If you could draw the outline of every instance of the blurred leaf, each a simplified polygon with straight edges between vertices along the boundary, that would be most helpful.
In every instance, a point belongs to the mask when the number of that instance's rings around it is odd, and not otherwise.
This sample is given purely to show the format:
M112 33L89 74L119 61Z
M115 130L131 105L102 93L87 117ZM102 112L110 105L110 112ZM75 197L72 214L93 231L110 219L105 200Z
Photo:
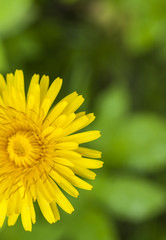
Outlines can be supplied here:
M73 90L73 89L79 93L80 94L82 94L86 101L84 102L83 109L82 111L86 109L88 109L90 97L90 86L92 74L92 71L86 59L80 59L80 54L73 54L73 58L71 62L72 67L70 69L70 74L67 72L69 75L68 77L66 73L66 79L69 79L70 83L68 88L71 93ZM79 109L80 111L82 110L80 109Z
M111 120L112 124L116 124L117 120L120 120L129 110L129 97L127 92L125 88L123 87L113 87L109 88L101 94L98 98L96 102L96 112L100 113L99 114L99 120L105 121L105 125L106 123L109 124Z
M67 222L65 218L63 224L65 225L64 228L66 228L65 234L64 235L64 239L81 240L110 240L119 240L116 228L112 220L108 219L107 215L104 215L99 208L94 207L91 202L86 204L85 208L84 205L82 209L77 209L77 213L76 211L71 217L70 215Z
M99 25L102 25L102 27L110 27L110 23L113 22L116 15L116 11L115 9L112 1L106 0L101 1L99 0L95 0L97 1L92 1L90 4L91 11L90 14L91 14L90 17L94 19Z
M105 176L102 181L101 179L97 186L98 191L96 193L104 205L115 215L120 219L124 219L129 221L140 222L149 219L153 218L162 212L165 208L165 193L163 189L159 186L153 182L147 181L147 180L129 176L115 176L115 175L110 178Z
M33 225L32 230L32 232L27 232L23 229L20 219L16 225L12 227L5 226L0 233L0 239L7 240L11 239L14 240L21 240L38 239L43 240L47 239L52 240L60 240L64 230L62 228L60 222L58 222L54 224L49 224L47 221L41 222L38 218L37 221L35 225Z
M138 227L136 231L132 234L131 238L128 239L130 240L155 240L157 239L162 240L166 240L166 234L165 223L160 223L156 221L152 223L148 223Z
M110 155L111 143L112 139L119 124L128 113L129 109L129 97L125 88L121 87L113 87L115 88L110 88L101 94L99 98L97 99L96 104L96 109L95 111L97 118L94 124L95 128L101 130L102 138L98 141L96 142L99 149L103 151L104 155L107 156L107 160Z
M42 54L41 55L42 50L42 46L40 41L36 33L32 31L32 32L25 31L25 32L15 35L17 36L10 37L10 38L7 43L6 46L8 49L8 54L10 59L12 59L12 65L18 66L22 65L20 66L24 65L24 62L33 61L38 60L39 61ZM18 52L21 52L21 54L18 54Z
M89 209L89 211L83 216L82 216L81 220L78 225L76 235L77 235L75 239L78 240L101 240L117 240L117 234L115 231L115 230L114 226L112 222L107 220L103 214L99 212L99 210L94 211Z
M113 161L113 165L116 165L116 161L124 164L124 166L128 166L141 171L154 172L159 170L166 166L166 125L164 120L156 116L148 114L137 114L125 120L117 130L116 136L114 138L110 146L111 147L110 154Z
M59 0L59 2L61 2L65 4L73 4L79 1L80 0Z
M152 49L156 43L160 43L160 36L164 30L166 22L166 17L165 13L166 7L166 2L161 0L153 0L149 1L139 0L130 1L132 0L128 0L126 1L121 2L121 8L123 5L124 9L124 12L128 12L128 20L129 18L128 24L126 27L125 36L125 40L128 48L134 52L135 53L143 53Z
M0 72L6 71L8 67L8 63L5 49L2 41L0 41Z
M0 35L1 37L8 36L12 34L17 32L20 28L21 29L26 26L28 22L34 18L34 14L35 14L34 8L32 8L32 0L4 0L6 1L0 0Z

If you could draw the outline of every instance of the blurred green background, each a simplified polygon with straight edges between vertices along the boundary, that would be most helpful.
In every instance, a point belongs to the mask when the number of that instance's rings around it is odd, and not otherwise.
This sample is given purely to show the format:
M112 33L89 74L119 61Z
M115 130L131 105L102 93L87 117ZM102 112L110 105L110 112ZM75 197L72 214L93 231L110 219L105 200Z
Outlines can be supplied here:
M82 108L89 112L95 112L97 118L90 128L102 130L102 138L89 145L92 147L101 150L103 154L104 168L97 171L97 180L91 183L95 186L91 192L81 191L78 199L70 199L75 208L75 212L71 216L61 211L61 222L51 225L45 221L37 207L37 222L33 227L32 233L24 232L19 220L15 227L7 227L7 223L0 231L0 239L25 240L29 239L54 240L166 240L166 34L165 30L166 24L166 1L162 0L52 0L0 0L0 71L4 75L8 72L14 72L16 68L24 71L27 86L31 76L35 73L50 75L52 80L58 76L63 78L64 82L59 99L73 91L83 94L86 100Z

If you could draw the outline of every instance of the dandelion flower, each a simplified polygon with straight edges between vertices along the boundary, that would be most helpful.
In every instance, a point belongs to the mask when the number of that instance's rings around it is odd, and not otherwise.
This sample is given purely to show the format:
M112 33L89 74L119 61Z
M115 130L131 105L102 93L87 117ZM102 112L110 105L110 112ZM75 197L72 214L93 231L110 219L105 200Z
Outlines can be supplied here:
M96 174L90 170L102 167L103 162L91 158L100 158L101 154L99 151L81 147L80 144L94 140L100 137L100 131L90 131L75 133L88 125L95 119L94 114L87 114L84 112L74 113L84 101L82 96L74 92L64 98L50 110L53 103L60 90L62 83L62 79L56 78L49 88L49 77L44 75L39 82L39 75L33 75L26 96L24 88L24 78L22 70L16 70L15 74L7 74L6 81L0 74L0 226L2 226L7 215L8 219L8 225L14 225L20 214L24 229L27 231L32 231L32 226L36 221L36 217L34 207L34 202L38 202L39 207L44 217L49 223L53 223L60 219L59 211L57 206L61 207L65 212L70 214L75 210L61 190L62 189L73 197L77 197L79 193L76 188L91 190L92 186L81 178L94 179Z

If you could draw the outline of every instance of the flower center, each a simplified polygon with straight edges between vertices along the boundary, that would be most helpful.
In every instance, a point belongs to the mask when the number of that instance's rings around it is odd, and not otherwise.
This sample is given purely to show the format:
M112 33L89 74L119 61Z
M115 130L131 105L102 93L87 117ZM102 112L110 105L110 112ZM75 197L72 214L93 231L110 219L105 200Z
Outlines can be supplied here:
M35 164L35 162L39 160L42 152L42 150L37 138L34 135L31 131L19 131L17 132L8 138L8 143L7 150L9 155L9 159L14 162L17 166L23 166L25 167L30 166Z
M31 147L27 138L23 136L16 134L18 135L12 135L14 136L10 137L9 141L9 145L11 145L13 153L19 157L21 157L22 155L22 157L27 155L29 152L30 147Z

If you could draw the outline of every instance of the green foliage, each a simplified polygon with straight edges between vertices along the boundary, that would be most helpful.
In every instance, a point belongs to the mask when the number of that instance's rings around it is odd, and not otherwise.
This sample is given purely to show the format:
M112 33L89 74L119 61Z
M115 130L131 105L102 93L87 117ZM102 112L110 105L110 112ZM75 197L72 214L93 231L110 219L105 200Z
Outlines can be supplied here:
M138 177L129 176L121 175L114 175L110 177L104 177L98 184L98 191L97 193L99 198L108 208L114 215L121 219L129 221L138 222L144 221L157 215L162 212L165 207L165 202L166 198L164 189L154 183Z
M8 65L5 49L2 41L0 41L0 71L4 71L7 70L8 66Z
M166 238L165 227L165 223L160 223L160 225L157 221L153 223L147 223L138 227L137 231L134 231L134 232L129 240L157 240L155 239L165 240Z
M66 228L67 233L64 234L64 238L67 238L69 235L71 239L76 240L82 240L86 239L89 240L94 239L98 240L102 239L107 240L119 240L118 236L117 231L112 220L107 219L103 213L98 209L95 207L91 205L91 208L89 208L89 204L85 205L82 205L86 208L81 210L77 209L78 213L73 214L72 219L68 219L67 223L65 218L64 222L64 229ZM68 225L68 227L65 226Z
M138 114L131 117L124 122L120 127L117 132L116 136L112 145L113 151L113 156L116 156L116 151L113 150L118 146L122 149L121 154L125 160L125 165L140 171L153 172L160 170L166 166L166 129L165 122L161 119L153 115L145 114Z
M0 3L0 36L3 37L10 36L8 35L14 34L19 30L25 27L30 20L32 19L34 11L33 10L31 7L32 7L32 0L13 0L15 1L9 0L4 0L6 1L1 0Z
M105 161L108 161L108 164L111 164L110 157L111 154L114 150L112 146L117 131L122 122L124 121L128 114L129 108L129 101L126 89L117 87L113 87L115 88L109 88L97 99L96 108L97 120L96 118L95 127L96 129L100 129L102 134L104 137L97 142L98 147L102 150L104 155ZM120 160L116 159L116 163L118 164ZM121 151L120 152L116 150L115 151L118 155Z
M37 222L34 227L33 232L25 232L22 226L20 218L16 226L10 228L6 227L1 231L1 235L0 235L3 240L13 239L14 240L20 240L24 239L27 240L32 239L36 239L40 238L42 240L48 239L50 240L61 239L64 230L57 222L57 225L53 227L52 225L46 224L46 220L45 222Z

